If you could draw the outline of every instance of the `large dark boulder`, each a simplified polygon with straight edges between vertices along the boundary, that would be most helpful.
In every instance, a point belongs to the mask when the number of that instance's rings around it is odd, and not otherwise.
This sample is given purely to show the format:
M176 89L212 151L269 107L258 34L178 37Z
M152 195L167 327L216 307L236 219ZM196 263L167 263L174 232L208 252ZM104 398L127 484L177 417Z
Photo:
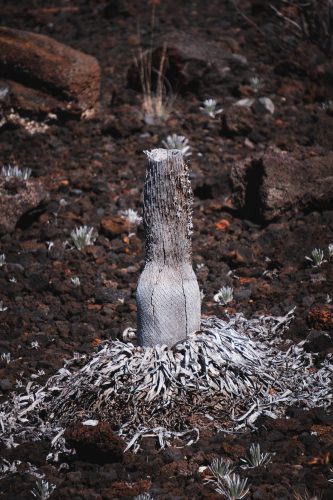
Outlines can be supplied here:
M278 218L284 214L291 216L300 211L306 211L326 209L333 206L333 153L320 148L299 148L292 152L283 151L271 146L263 155L258 154L234 165L231 171L231 181L233 192L233 197L236 207L242 211L244 217L257 222L269 222Z
M226 79L233 68L247 68L246 57L237 52L238 46L234 40L227 37L217 43L213 43L200 36L190 34L180 31L173 31L160 38L154 47L151 60L153 68L152 76L156 78L160 67L160 62L164 52L166 59L165 81L167 90L170 84L173 91L182 92L189 91L207 96L221 94L221 83ZM134 63L130 68L128 74L128 82L130 87L138 89L140 85L140 71ZM146 52L142 57L148 57ZM139 68L141 63L139 60Z
M47 36L25 31L0 27L0 89L4 90L0 104L5 105L15 111L42 113L63 111L80 114L94 109L99 99L100 87L100 67L98 61L93 57L83 53L59 42Z

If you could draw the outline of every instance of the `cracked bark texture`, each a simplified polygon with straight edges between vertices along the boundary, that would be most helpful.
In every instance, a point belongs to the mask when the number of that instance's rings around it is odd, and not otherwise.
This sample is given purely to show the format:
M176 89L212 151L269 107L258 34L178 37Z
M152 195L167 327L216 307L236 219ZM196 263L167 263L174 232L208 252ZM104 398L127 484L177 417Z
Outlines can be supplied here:
M145 265L138 282L136 297L138 314L138 339L141 346L167 345L171 347L176 343L185 339L188 334L200 329L201 303L199 286L192 267L191 256L192 212L192 192L188 175L188 170L180 150L155 149L147 153L148 163L144 192L144 223L146 243Z

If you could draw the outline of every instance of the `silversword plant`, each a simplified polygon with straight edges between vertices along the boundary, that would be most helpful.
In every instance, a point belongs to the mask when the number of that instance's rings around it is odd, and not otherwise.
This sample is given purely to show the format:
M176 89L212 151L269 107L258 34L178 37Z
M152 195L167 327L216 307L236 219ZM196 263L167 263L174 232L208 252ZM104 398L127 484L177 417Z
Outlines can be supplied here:
M5 264L6 259L5 254L0 254L0 267L3 267Z
M31 490L32 495L38 500L47 500L55 489L55 485L54 485L43 479L36 480L36 484L35 489Z
M16 166L13 167L10 165L6 166L3 166L1 171L1 175L7 178L14 177L21 178L19 179L27 180L30 178L32 171L30 168L26 168L20 169L20 168Z
M2 300L0 302L0 312L4 312L9 308L5 306Z
M233 473L232 463L230 460L222 458L216 458L218 459L214 459L209 467L210 472L214 475L213 476L217 478L220 477L222 478Z
M233 299L233 288L228 286L224 287L222 287L218 292L218 293L214 295L214 301L218 303L220 305L226 305L232 301Z
M324 258L324 254L323 250L315 248L311 253L311 257L306 256L305 258L311 262L313 267L320 267L322 264L326 262L326 261Z
M263 85L263 81L260 77L256 76L254 76L250 78L249 82L252 89L255 93L258 93L260 89L261 89Z
M87 246L92 245L96 239L96 236L94 232L94 228L84 225L85 226L76 227L70 234L71 237L73 242L76 249L80 251Z
M138 225L142 222L142 218L143 217L139 216L138 212L132 209L128 209L120 212L120 215L126 219L129 224L134 225Z
M333 102L332 100L328 100L320 103L320 108L325 111L332 111L333 109Z
M193 153L190 152L190 147L188 139L185 136L174 134L170 135L168 135L165 140L162 141L163 146L167 149L177 149L182 151L184 157L189 156Z
M332 243L328 245L328 252L329 258L333 258L333 243Z
M256 468L262 466L266 466L271 460L271 454L269 453L265 453L261 452L260 445L259 443L255 444L253 443L250 448L247 455L244 459L240 460L245 464L241 466L241 467L245 469L248 468Z
M80 286L81 285L80 280L80 278L78 277L74 277L72 278L71 279L71 283L76 287Z
M322 495L320 494L311 494L306 488L303 493L295 492L294 493L294 499L297 500L320 500L322 499Z
M8 365L11 361L11 355L8 351L8 353L1 353L1 357L0 358L1 360L6 362Z
M217 484L216 492L227 497L228 500L240 500L246 497L249 492L248 479L246 478L242 479L238 474L232 473L233 474L224 476L223 480L218 481Z
M203 100L203 106L199 108L206 114L212 118L215 118L216 115L221 113L223 112L223 108L221 108L217 109L217 101L214 99L209 99Z

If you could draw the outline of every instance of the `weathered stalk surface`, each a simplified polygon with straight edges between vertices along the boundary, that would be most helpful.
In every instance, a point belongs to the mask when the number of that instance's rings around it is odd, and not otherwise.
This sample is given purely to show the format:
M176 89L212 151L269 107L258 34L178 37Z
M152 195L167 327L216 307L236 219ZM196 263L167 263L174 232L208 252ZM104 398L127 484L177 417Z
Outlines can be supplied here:
M144 222L146 241L145 265L137 285L138 333L139 344L143 346L166 345L171 346L185 339L189 333L200 329L201 302L199 286L191 264L192 202L192 193L187 168L180 150L155 149L147 153L148 163L144 192Z

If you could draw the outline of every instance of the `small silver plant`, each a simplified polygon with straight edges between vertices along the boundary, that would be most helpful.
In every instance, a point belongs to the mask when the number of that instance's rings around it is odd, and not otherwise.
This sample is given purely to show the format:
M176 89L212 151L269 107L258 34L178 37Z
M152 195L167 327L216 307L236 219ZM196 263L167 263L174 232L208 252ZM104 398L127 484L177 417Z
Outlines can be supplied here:
M6 258L5 254L0 254L0 268L4 266L5 264Z
M263 85L263 80L258 76L254 76L250 78L249 82L252 89L257 94L262 87Z
M210 472L217 478L220 477L222 478L229 475L234 471L232 467L232 463L230 460L222 458L216 458L218 459L214 459L209 467Z
M7 352L9 353L1 353L0 359L8 364L11 362L11 353Z
M224 287L222 287L218 292L218 293L214 295L214 301L218 303L220 305L226 305L232 301L233 299L233 288L228 286Z
M81 285L80 278L76 276L76 277L71 278L71 283L76 287L80 286Z
M19 178L24 180L28 180L30 178L32 171L30 168L24 168L20 169L20 168L16 166L13 167L10 165L6 166L3 166L1 171L1 175L6 178L14 177Z
M327 100L325 101L320 103L320 108L325 111L332 111L333 109L333 101L331 100Z
M184 136L175 134L171 134L173 135L168 135L165 140L162 141L163 146L167 149L174 149L181 150L183 154L184 157L189 156L193 153L190 152L190 147L188 139Z
M135 226L135 225L139 225L142 221L142 217L140 216L139 216L138 212L132 209L127 209L120 212L120 215L126 219L128 223Z
M240 500L246 497L249 492L248 479L246 478L242 479L238 474L233 473L224 477L222 481L221 480L217 482L217 487L215 491L218 493L226 496L228 500Z
M5 306L2 300L0 302L0 312L4 312L9 308Z
M294 499L297 500L320 500L322 499L322 495L320 494L311 494L306 488L303 493L298 492L294 492Z
M332 243L328 245L328 254L330 259L333 258L333 243Z
M203 106L199 108L206 114L212 118L215 118L216 115L221 113L223 112L223 108L221 108L217 109L217 101L214 99L209 99L203 100Z
M81 251L82 250L87 246L92 245L96 239L96 235L94 233L94 229L95 228L84 225L84 226L77 227L70 233L73 243L77 250Z
M245 469L248 468L256 468L261 466L265 466L269 463L271 462L271 458L272 458L270 453L265 453L261 452L260 445L259 443L255 444L253 443L250 448L247 455L244 459L240 460L245 464L241 466L241 467Z
M43 479L38 479L35 484L36 484L35 488L31 491L32 495L38 500L47 500L55 489L55 485L54 485Z
M313 267L320 267L323 263L327 262L324 258L324 254L323 250L315 248L311 253L311 257L306 256L305 258L309 261L311 262Z

